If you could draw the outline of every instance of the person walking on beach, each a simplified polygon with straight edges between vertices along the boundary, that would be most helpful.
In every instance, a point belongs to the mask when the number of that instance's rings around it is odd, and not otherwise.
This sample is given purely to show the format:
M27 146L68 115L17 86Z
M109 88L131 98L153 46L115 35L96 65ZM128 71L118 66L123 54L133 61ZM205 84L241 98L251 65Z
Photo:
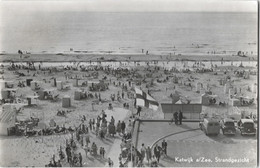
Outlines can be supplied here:
M125 129L126 125L124 121L122 121L121 125L121 129L123 135L125 133Z
M89 122L89 126L91 132L92 130L92 120L90 118Z
M143 142L141 149L141 162L142 164L145 157L146 151L146 149Z
M109 156L108 161L108 163L109 167L113 167L113 162L110 158Z
M85 152L86 157L87 159L87 155L89 151L89 148L86 144L84 148L83 148Z
M156 146L154 148L154 154L156 158L158 163L159 163L160 157L160 153L161 151L158 145L156 143Z
M117 132L120 136L121 130L121 124L120 119L117 124L117 129L116 127L117 130Z
M80 152L79 154L79 160L80 166L81 168L83 164L82 163L82 156Z
M178 114L179 120L179 124L182 125L183 114L181 110L180 109Z
M149 164L149 160L150 161L152 157L151 148L148 146L146 149L146 158Z
M163 139L162 145L162 149L164 154L167 156L167 142L164 140Z

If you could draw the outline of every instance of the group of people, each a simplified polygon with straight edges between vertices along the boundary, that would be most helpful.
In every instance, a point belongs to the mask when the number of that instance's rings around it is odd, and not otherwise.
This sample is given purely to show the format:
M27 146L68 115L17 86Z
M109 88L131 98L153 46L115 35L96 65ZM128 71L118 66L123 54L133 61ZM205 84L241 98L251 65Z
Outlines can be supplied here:
M133 147L134 149L133 157L133 161L137 167L143 167L144 165L144 159L146 158L149 167L157 167L160 160L161 156L167 156L167 143L164 138L161 144L161 146L160 146L157 144L156 143L153 149L149 146L145 147L144 142L142 145L140 151Z
M183 114L181 110L180 109L178 113L177 111L173 113L173 116L172 123L174 120L176 125L179 125L177 124L182 125Z
M90 119L89 123L89 127L91 131L94 131L96 135L100 137L102 139L106 137L104 136L110 136L114 137L117 132L120 135L124 135L125 133L126 125L124 121L121 122L120 119L117 124L115 124L115 120L113 116L112 115L109 123L106 118L107 116L104 111L103 111L100 117L99 115L96 120L94 119Z

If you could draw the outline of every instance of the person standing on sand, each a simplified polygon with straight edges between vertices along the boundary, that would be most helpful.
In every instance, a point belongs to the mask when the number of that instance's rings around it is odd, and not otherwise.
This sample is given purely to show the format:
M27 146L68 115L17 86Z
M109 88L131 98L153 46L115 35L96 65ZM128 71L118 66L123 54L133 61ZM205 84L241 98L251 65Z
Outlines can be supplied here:
M92 120L90 118L89 122L89 126L91 132L92 130Z
M89 148L86 144L84 148L83 148L85 152L86 157L87 159L87 155L89 151Z
M178 114L179 120L179 124L182 125L183 114L181 110L180 109Z
M175 123L177 126L178 122L178 114L177 110L174 114Z
M156 146L154 148L154 154L156 158L158 163L159 163L160 157L160 153L161 151L158 145L156 143Z
M82 156L80 152L79 154L79 158L80 166L81 168L83 164L82 163Z
M117 132L120 136L121 130L121 124L120 119L117 124Z
M162 149L164 154L167 156L167 142L164 140L163 139L162 145Z
M146 149L146 157L148 162L148 164L151 159L152 155L151 148L148 146Z
M146 149L143 142L141 149L141 162L142 164L145 157L146 151Z
M124 121L122 121L121 126L121 131L123 135L125 132L125 130L126 126Z
M109 167L113 167L113 162L110 158L109 156L108 161L108 163Z
M140 113L142 109L139 105L137 108L137 112L136 115L139 115L140 118Z

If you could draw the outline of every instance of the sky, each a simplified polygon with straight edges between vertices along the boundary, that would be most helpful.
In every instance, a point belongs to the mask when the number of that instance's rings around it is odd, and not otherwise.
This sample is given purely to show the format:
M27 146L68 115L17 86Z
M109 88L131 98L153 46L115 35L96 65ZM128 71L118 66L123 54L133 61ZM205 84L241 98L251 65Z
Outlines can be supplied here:
M45 12L54 11L77 11L100 12L198 12L196 11L203 12L257 12L257 0L43 0L2 0L0 3L0 8L3 14L6 12L10 12L14 13L36 11L41 11Z

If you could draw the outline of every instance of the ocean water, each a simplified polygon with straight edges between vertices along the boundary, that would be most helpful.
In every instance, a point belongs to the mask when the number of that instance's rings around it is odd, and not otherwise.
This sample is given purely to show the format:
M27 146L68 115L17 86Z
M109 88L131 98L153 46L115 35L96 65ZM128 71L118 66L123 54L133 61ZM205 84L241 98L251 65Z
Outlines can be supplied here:
M17 53L18 49L33 53L48 53L69 52L72 47L74 53L104 53L108 52L117 53L141 53L142 49L150 54L172 55L176 54L206 54L214 52L221 54L235 54L239 51L247 52L247 54L256 54L257 50L257 13L251 13L174 13L118 13L84 12L52 12L46 13L40 12L15 14L9 12L5 13L0 21L0 52L13 53Z

